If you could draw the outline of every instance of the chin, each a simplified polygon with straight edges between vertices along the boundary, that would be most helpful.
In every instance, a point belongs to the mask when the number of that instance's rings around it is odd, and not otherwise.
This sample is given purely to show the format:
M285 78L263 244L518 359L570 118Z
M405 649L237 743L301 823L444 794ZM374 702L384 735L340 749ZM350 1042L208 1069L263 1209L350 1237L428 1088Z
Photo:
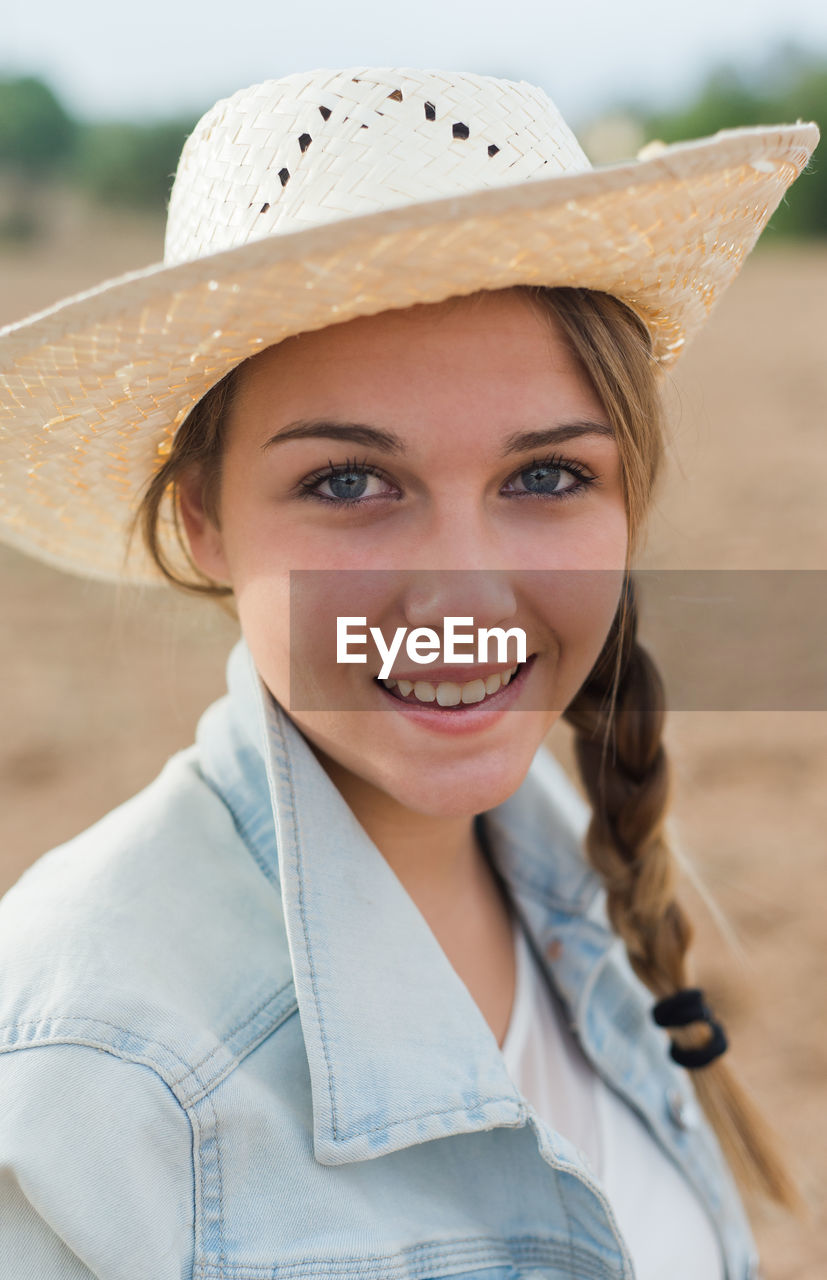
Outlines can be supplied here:
M428 817L447 818L469 817L494 807L508 799L521 786L530 767L533 757L533 752L518 763L512 756L507 769L500 762L487 767L474 767L474 761L469 764L474 776L470 777L466 766L456 772L449 767L440 769L436 774L434 770L406 769L403 779L376 778L375 784L404 808Z

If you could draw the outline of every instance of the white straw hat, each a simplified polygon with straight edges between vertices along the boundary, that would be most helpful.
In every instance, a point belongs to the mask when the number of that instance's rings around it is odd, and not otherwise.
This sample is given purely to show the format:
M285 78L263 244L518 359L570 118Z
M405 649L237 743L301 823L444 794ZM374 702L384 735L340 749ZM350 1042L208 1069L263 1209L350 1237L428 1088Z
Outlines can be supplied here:
M814 123L726 130L704 140L645 148L636 161L594 169L550 98L536 86L472 74L392 68L354 68L299 73L245 88L207 111L184 146L170 200L163 262L119 277L0 330L0 538L64 568L97 577L157 582L159 575L138 543L124 566L125 532L146 483L169 451L174 433L195 403L232 367L271 343L353 317L521 283L585 287L615 294L647 321L660 365L672 365L736 273L786 191L804 167L820 136Z

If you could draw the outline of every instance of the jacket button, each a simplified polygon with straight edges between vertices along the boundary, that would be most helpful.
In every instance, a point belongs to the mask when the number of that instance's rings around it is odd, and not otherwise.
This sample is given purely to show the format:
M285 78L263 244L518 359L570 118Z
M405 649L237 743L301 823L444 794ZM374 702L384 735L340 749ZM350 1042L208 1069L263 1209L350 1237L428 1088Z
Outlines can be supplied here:
M555 961L559 959L562 951L562 942L558 939L552 939L546 946L545 951L547 958L551 961Z
M696 1129L699 1125L700 1117L697 1105L677 1088L672 1088L667 1094L667 1105L670 1116L675 1125L681 1129L687 1131Z

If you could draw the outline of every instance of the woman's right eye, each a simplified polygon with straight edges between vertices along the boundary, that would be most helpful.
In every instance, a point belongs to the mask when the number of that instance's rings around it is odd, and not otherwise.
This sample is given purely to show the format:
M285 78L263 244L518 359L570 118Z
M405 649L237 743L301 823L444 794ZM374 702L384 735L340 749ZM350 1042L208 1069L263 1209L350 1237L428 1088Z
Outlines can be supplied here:
M343 464L334 465L329 459L327 468L322 468L304 478L300 485L302 497L310 497L337 507L352 507L362 505L373 498L390 496L386 493L378 493L366 498L364 494L368 476L372 476L378 479L389 483L378 469L366 462L347 460ZM326 494L318 491L322 484L327 484L332 492Z

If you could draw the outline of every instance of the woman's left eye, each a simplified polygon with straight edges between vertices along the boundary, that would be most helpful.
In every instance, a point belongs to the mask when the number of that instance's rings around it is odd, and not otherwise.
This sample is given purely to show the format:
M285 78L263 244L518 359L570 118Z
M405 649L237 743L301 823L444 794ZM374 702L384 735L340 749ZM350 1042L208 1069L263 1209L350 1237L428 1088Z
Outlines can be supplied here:
M372 476L390 485L380 470L365 461L348 460L335 466L329 459L327 466L304 478L300 483L301 497L311 497L338 507L360 507L375 499L391 495L382 493L364 497L368 477ZM524 487L512 491L512 496L545 498L558 501L581 494L597 480L580 462L555 456L532 460L530 464L516 472L510 483L516 478ZM319 492L320 486L329 485L330 493ZM561 483L567 476L570 482L561 487Z
M536 459L516 474L526 488L516 491L522 495L552 498L558 500L581 494L598 479L580 463L572 459L565 459L558 455L541 459ZM567 476L571 482L560 488L560 481Z

